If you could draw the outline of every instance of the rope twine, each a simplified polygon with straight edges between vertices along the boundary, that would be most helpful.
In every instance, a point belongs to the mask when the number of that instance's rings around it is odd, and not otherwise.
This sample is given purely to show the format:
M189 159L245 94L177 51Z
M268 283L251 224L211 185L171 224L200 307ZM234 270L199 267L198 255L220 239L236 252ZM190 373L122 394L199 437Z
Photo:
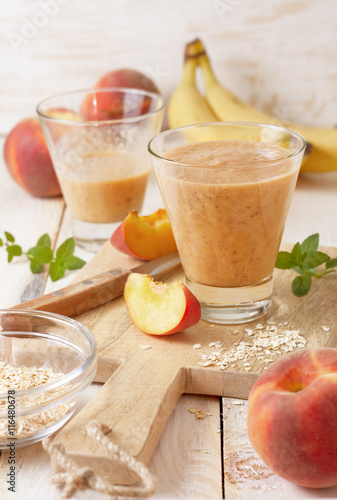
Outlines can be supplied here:
M147 498L155 492L157 485L155 480L145 465L131 456L121 449L108 438L106 434L110 433L110 428L102 422L92 421L87 424L86 430L89 436L106 451L107 456L113 461L125 466L131 471L136 474L139 479L138 485L116 485L97 475L94 469L90 467L80 467L76 462L75 458L66 452L64 446L60 443L53 443L51 438L46 438L42 443L43 447L49 454L54 463L58 469L64 471L53 475L50 479L52 483L57 485L63 489L63 498L71 498L78 490L83 490L90 489L108 495L113 499L120 497L130 497Z

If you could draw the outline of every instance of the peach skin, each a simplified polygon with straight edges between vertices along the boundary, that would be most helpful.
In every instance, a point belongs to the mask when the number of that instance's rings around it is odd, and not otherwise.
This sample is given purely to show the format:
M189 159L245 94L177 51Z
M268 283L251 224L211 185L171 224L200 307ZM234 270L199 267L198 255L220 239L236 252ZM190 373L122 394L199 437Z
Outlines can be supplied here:
M177 251L176 245L169 220L165 209L160 209L150 215L146 216L139 216L137 211L131 211L126 218L114 232L111 237L111 244L120 251L129 255L145 260L153 260L160 257Z
M200 304L196 298L182 282L178 280L170 284L156 282L148 275L136 273L131 273L126 282L124 292L124 296L129 314L134 324L144 333L155 335L167 335L179 332L192 326L200 320L201 314Z
M302 349L275 362L257 381L250 392L248 407L248 434L253 447L268 467L282 477L298 485L313 488L322 488L337 485L337 349L330 348Z
M39 197L52 197L61 195L61 191L43 133L38 118L33 117L24 119L17 124L11 131L7 137L4 146L4 156L7 167L13 178L20 186L34 196Z

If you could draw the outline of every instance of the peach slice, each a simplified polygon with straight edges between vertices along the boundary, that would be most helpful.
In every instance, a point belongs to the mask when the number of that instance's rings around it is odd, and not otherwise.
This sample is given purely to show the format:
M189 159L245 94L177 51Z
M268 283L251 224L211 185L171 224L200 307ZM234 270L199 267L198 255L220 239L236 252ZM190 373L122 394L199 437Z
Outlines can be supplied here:
M148 275L136 273L131 273L126 282L124 290L124 296L129 314L133 322L142 332L153 335L167 335L179 332L192 326L200 320L201 314L200 304L196 298L184 284L178 280L170 284L156 282Z
M112 235L110 240L113 246L123 253L145 260L152 260L177 251L176 245L169 220L165 209L160 209L150 215L146 216L138 216L137 211L131 211L121 224Z

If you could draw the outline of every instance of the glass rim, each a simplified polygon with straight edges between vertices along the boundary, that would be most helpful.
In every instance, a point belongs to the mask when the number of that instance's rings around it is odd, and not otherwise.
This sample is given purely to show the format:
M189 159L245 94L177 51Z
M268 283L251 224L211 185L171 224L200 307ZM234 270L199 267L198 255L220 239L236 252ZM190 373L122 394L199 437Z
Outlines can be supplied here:
M95 338L89 329L74 319L58 314L40 310L20 309L0 309L0 314L12 315L17 314L24 316L37 316L44 317L59 322L64 322L78 331L87 341L89 345L89 352L81 363L72 370L61 377L51 382L27 389L21 390L16 392L15 397L18 398L35 394L41 392L45 392L57 388L74 380L80 375L86 372L87 368L94 362L97 354L97 346ZM34 332L20 332L18 328L18 331L13 333L18 333L30 335L34 335ZM0 393L0 399L7 398L7 392L3 393ZM6 331L0 331L0 337L2 333L6 334ZM52 341L55 337L51 337Z
M297 150L284 157L268 161L265 163L259 165L245 164L240 165L239 169L249 169L269 167L293 158L300 155L305 149L307 144L305 138L297 132L282 126L258 122L228 121L227 122L219 121L215 122L208 122L189 125L175 128L164 131L158 134L151 139L148 144L148 151L152 156L169 164L175 165L188 168L206 168L202 165L193 163L184 163L169 159L162 156L154 151L153 144L160 139L162 139L174 133L194 128L227 126L225 127L234 127L268 128L286 133L296 138L300 141L300 145ZM207 166L207 170L226 168L230 168L227 166ZM201 142L210 142L208 141L202 141L192 142L188 144L195 144ZM222 139L213 139L221 141ZM261 141L253 141L257 143Z
M68 124L79 126L92 125L97 124L101 125L106 124L133 123L144 120L146 118L156 115L165 109L165 101L162 94L142 89L122 87L105 87L103 88L93 88L68 91L55 94L41 100L36 107L36 112L38 116L44 120L60 124ZM51 100L79 94L105 93L107 92L116 92L147 96L160 101L158 109L152 111L144 114L131 117L102 120L89 120L77 121L51 117L45 114L41 109L41 107Z

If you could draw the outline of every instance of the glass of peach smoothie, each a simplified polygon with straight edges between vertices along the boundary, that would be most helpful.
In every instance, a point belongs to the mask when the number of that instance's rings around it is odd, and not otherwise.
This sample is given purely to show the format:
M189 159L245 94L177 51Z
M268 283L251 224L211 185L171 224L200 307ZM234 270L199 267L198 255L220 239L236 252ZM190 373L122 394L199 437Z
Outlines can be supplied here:
M73 235L77 244L89 251L96 251L111 235L120 222L126 217L131 210L141 210L149 178L151 163L147 153L147 145L150 139L161 130L164 111L163 98L159 94L137 89L115 88L104 88L71 92L47 98L38 105L37 111L52 160L71 219Z
M277 126L261 124L232 122L216 122L173 129L159 134L151 140L148 147L153 163L157 179L173 230L185 275L186 284L200 301L203 319L215 323L240 323L253 320L265 313L271 304L273 272L285 224L287 214L296 183L305 147L305 141L299 134Z

